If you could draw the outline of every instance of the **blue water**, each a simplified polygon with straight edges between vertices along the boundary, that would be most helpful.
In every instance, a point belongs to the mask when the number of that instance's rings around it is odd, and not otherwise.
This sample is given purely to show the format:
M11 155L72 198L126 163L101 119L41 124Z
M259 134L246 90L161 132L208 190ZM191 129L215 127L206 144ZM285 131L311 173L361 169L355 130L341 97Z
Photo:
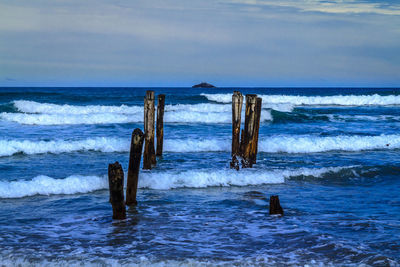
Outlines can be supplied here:
M203 89L181 88L153 88L156 94L166 94L166 105L164 135L164 154L152 171L140 171L137 207L128 209L127 220L113 221L108 192L107 169L109 163L119 161L127 172L131 132L136 128L143 128L143 98L147 88L0 88L0 262L4 265L93 265L97 266L122 265L240 266L269 265L345 265L400 266L400 90L388 88L351 89L347 88L233 88ZM258 94L263 100L257 164L251 169L237 171L229 169L231 135L231 95L234 90ZM285 216L268 215L269 197L278 194Z

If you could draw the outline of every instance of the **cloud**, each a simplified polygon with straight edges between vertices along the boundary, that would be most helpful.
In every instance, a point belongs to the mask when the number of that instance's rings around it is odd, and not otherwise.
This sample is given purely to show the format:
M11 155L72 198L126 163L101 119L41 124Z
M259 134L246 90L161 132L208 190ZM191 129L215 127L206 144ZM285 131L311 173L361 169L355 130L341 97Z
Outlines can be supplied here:
M0 3L0 30L8 32L57 32L76 33L78 32L87 33L117 35L124 35L155 40L165 39L192 40L196 40L200 42L228 42L233 40L225 32L214 29L211 30L209 26L193 28L190 17L188 17L189 22L187 25L184 21L175 19L175 14L182 18L182 10L169 7L160 8L159 7L150 12L147 7L128 3L125 5L96 1L89 1L82 5L80 1L73 1L63 4L56 2L48 1L45 6L40 6L34 3L26 2L27 4L22 6L13 4ZM91 2L90 6L86 3Z
M258 6L263 7L267 6L272 7L277 7L294 8L306 12L317 12L337 14L359 14L364 13L386 15L400 15L400 4L386 3L383 1L376 1L372 2L349 0L344 1L342 0L331 1L311 0L298 1L298 0L275 1L271 0L226 0L223 2L228 3L251 6Z

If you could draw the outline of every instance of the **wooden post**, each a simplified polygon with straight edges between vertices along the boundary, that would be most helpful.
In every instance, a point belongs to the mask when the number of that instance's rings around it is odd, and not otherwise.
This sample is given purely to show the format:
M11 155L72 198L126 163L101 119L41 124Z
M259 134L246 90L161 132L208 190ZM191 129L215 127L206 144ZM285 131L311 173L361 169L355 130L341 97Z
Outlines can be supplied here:
M109 184L110 196L110 201L112 205L113 213L113 219L126 219L126 210L124 200L123 185L124 175L122 167L117 161L113 164L109 164L108 171Z
M138 128L133 131L131 141L130 153L128 173L127 177L126 200L126 205L137 205L136 197L137 193L138 180L140 164L143 145L144 137L144 133Z
M240 92L236 91L235 90L232 96L232 149L231 153L232 157L235 156L239 155L240 151L240 132L241 118L241 114L243 102L243 96Z
M245 125L243 135L241 146L242 164L242 168L246 168L250 167L251 168L253 164L252 161L253 148L255 128L256 126L256 108L257 96L253 94L247 94L246 97Z
M157 115L156 130L157 145L156 150L156 156L162 156L163 150L163 127L164 113L165 99L165 95L161 93L158 97Z
M154 91L146 91L146 96L144 102L144 123L145 143L145 147L143 157L143 169L151 169L153 164L156 164L156 161L154 145L154 128L155 118Z
M277 195L275 195L270 197L270 201L269 214L271 215L278 214L283 215L284 213L282 207L280 205L279 196Z
M258 150L258 141L260 124L261 114L262 104L262 100L261 98L257 98L256 101L256 115L254 131L252 145L252 152L251 159L253 165L254 163L255 165L257 156Z

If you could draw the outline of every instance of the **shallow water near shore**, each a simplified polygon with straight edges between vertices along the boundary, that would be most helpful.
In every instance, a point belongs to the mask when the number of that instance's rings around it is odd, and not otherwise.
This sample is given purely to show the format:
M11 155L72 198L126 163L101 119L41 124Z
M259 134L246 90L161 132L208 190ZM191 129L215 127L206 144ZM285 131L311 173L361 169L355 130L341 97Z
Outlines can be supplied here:
M203 89L181 88L153 88L156 94L166 93L164 137L164 154L152 171L140 171L138 206L128 210L127 220L114 222L108 193L107 168L109 163L120 162L127 174L130 138L133 128L143 128L143 98L147 88L0 88L0 255L2 265L87 265L104 266L125 265L186 266L323 265L345 265L400 266L400 258L400 90L394 89L298 88L294 89L242 88ZM231 134L231 95L234 90L258 94L263 99L257 163L254 168L237 171L229 169ZM270 195L279 195L285 216L268 216Z

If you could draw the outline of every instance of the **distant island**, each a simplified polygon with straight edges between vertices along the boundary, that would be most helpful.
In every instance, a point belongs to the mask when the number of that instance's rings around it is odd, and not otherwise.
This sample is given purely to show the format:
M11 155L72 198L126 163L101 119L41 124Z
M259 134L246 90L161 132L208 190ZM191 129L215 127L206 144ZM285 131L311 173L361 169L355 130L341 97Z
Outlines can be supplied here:
M192 88L215 88L215 86L211 84L205 82L201 82L203 83L197 84L192 86Z

